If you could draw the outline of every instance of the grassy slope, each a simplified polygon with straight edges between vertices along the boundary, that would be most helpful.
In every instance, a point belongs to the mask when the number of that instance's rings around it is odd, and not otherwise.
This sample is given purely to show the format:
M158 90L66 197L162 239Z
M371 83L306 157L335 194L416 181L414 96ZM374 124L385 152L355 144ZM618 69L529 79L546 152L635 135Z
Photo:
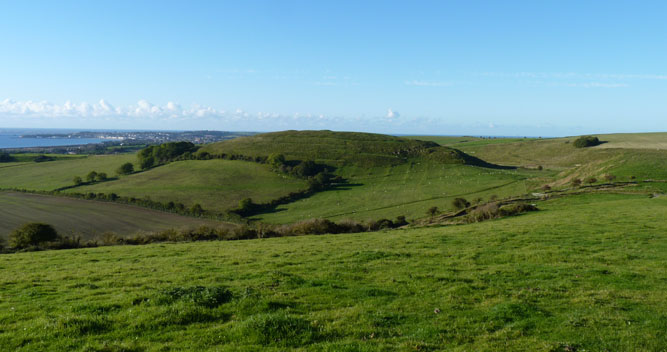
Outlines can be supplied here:
M333 166L352 165L367 167L373 167L404 164L408 159L423 158L448 163L464 163L464 156L456 150L444 147L439 147L431 143L379 134L322 131L285 131L263 134L214 143L203 147L202 150L214 154L240 154L250 156L267 156L273 153L283 154L289 160L313 160Z
M0 188L23 188L33 190L51 190L72 185L74 176L79 176L83 178L91 171L104 172L110 177L115 176L115 170L122 164L126 162L136 162L136 156L133 154L121 154L117 155L95 155L82 158L78 157L54 161L37 163L33 162L26 162L4 163L0 164Z
M115 193L121 196L137 197L142 198L148 196L153 200L166 202L170 201L181 202L189 206L199 203L204 209L222 211L238 206L239 200L249 197L258 202L269 201L292 192L307 188L306 181L280 175L272 171L265 165L250 162L223 160L211 160L201 161L194 160L175 162L143 172L123 177L118 180L70 189L74 192L94 192Z
M202 225L219 226L224 224L215 221L193 218L126 205L49 196L9 192L0 192L0 238L5 238L14 229L27 222L43 222L53 225L60 234L81 236L84 240L98 237L106 231L113 231L120 235L129 235L141 231L156 231L174 228L197 227Z
M667 150L662 147L667 141L667 133L648 133L646 134L626 134L598 135L601 140L608 142L599 146L579 149L573 147L572 142L578 137L573 137L550 139L533 139L517 141L510 139L502 139L472 140L455 143L455 147L469 154L489 162L506 165L534 167L538 165L561 172L554 179L566 182L575 177L584 178L591 176L599 178L606 173L614 174L620 179L626 180L633 176L640 180L649 179L667 180ZM425 140L437 140L442 137L418 137Z
M0 323L0 346L2 350L166 351L171 350L228 351L253 351L262 346L268 351L282 351L293 348L301 351L522 350L540 351L603 350L660 351L667 347L667 222L667 198L606 195L591 195L545 202L540 212L472 225L333 236L311 236L248 241L150 245L0 255ZM229 287L234 299L215 308L201 307L186 299L171 303L158 300L162 290L196 285Z
M343 167L338 171L350 180L351 186L319 193L309 198L278 207L276 212L259 216L263 221L275 223L287 223L309 218L321 217L334 220L349 219L365 220L369 219L392 218L402 215L412 218L424 216L427 209L434 206L444 209L451 207L451 201L456 197L464 197L470 200L479 197L487 199L493 194L501 197L525 193L527 189L526 179L542 173L524 170L504 170L490 169L461 165L448 165L430 162L422 162L391 167L373 168Z

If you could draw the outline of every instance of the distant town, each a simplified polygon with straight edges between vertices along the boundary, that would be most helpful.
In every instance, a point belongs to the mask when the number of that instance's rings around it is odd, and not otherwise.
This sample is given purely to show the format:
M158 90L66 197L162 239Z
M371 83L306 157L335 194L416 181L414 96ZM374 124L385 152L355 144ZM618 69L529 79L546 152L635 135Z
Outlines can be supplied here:
M60 154L97 153L102 154L124 152L141 148L147 145L178 141L186 141L198 144L204 144L244 136L249 136L255 134L254 132L209 131L202 131L87 131L68 133L36 134L21 135L20 138L59 139L102 139L101 143L83 143L79 145L60 146L34 147L3 149L7 152L53 153Z

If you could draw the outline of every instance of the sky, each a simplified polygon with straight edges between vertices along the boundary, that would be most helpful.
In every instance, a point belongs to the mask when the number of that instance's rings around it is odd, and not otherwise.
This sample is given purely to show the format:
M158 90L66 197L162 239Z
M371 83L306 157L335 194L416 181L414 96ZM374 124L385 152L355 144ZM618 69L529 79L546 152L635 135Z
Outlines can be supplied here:
M596 133L667 131L667 1L304 1L0 1L0 127L192 130L269 131L292 129L323 129L400 134L531 136L557 136Z

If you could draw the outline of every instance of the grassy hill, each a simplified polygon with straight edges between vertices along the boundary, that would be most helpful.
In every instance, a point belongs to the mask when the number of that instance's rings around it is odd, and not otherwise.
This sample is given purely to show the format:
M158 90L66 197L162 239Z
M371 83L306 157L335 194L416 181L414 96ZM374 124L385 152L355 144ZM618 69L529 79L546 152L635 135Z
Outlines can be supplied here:
M274 173L267 166L251 162L224 160L189 160L175 162L138 173L122 177L117 180L73 188L71 192L92 192L115 193L121 196L144 198L148 196L153 200L164 202L174 201L183 203L188 206L198 203L206 210L224 211L238 206L240 199L251 198L258 202L264 202L307 188L306 181Z
M540 203L541 212L469 225L402 230L365 234L310 236L246 241L145 245L0 255L2 299L0 303L0 349L16 351L157 351L180 350L217 351L287 351L410 351L415 350L496 351L500 350L563 351L661 351L667 340L667 282L664 278L667 264L667 198L609 194L564 198Z
M202 151L214 154L237 154L255 157L260 156L267 156L273 153L283 154L288 160L312 160L334 166L353 165L368 167L399 165L413 159L424 159L453 164L462 164L467 162L465 154L457 150L440 146L435 143L377 134L346 132L318 131L285 131L279 132L262 134L214 143L203 147Z
M216 221L194 218L127 205L50 196L12 192L0 192L0 239L6 239L8 234L22 224L29 222L41 222L53 225L61 235L80 237L85 240L90 239L99 239L103 233L112 231L122 236L144 231L151 232L169 229L194 228L204 225L215 227L228 225Z
M577 137L546 139L483 139L468 137L434 137L430 138L422 136L416 138L443 142L443 138L452 145L466 153L492 163L532 168L539 166L558 172L553 179L554 184L562 185L574 178L595 177L601 179L604 174L612 174L627 181L632 176L639 180L652 179L667 180L667 149L663 148L667 141L667 133L647 133L645 134L623 134L597 135L604 144L587 148L573 148L573 142ZM658 185L662 190L667 189Z

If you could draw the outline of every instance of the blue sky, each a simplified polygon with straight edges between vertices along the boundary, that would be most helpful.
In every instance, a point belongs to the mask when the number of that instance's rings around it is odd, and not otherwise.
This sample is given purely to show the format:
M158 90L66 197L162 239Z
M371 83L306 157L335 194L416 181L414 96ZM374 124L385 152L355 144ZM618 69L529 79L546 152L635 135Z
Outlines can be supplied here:
M156 129L207 129L264 131L288 129L329 129L393 133L557 136L589 133L667 131L667 26L664 21L666 2L562 1L348 1L213 1L209 2L129 1L3 1L0 16L0 127L125 128Z

